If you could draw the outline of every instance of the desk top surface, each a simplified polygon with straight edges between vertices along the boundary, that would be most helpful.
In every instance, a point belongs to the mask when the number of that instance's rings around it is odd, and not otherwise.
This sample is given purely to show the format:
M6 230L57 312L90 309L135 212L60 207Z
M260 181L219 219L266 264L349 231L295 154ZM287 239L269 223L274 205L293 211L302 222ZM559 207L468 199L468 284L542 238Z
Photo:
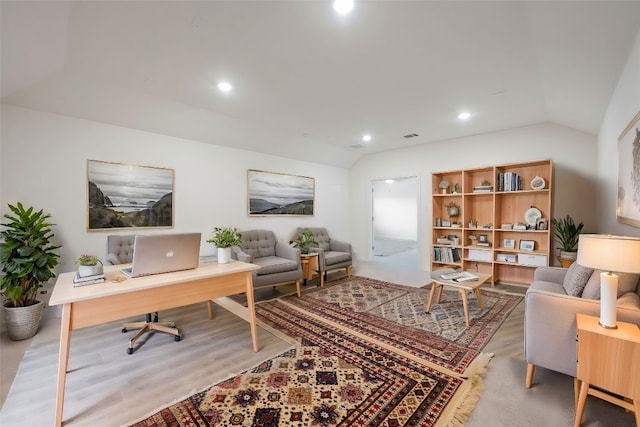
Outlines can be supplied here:
M119 271L132 265L126 264L104 267L106 279L104 283L79 286L74 286L73 281L76 271L59 274L50 299L49 305L57 305L98 298L152 288L209 278L214 278L232 274L250 272L259 269L258 265L233 260L228 263L223 264L216 262L201 263L196 269L147 276L135 278L129 278Z

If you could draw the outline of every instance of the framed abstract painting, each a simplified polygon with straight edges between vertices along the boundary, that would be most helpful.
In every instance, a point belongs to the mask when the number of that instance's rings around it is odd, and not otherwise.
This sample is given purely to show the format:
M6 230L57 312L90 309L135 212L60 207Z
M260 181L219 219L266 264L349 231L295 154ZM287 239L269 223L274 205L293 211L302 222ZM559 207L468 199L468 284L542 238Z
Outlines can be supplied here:
M623 131L618 139L618 187L616 213L616 219L620 222L640 228L640 115L640 111L631 121Z

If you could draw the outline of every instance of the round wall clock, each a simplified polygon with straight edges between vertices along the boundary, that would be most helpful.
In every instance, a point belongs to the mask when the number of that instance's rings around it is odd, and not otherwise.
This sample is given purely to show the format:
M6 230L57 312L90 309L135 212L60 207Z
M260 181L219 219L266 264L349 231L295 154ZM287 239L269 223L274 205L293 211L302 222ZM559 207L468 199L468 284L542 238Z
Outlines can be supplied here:
M546 184L545 180L541 177L537 176L532 179L532 180L530 184L532 189L537 190L545 189L544 188Z

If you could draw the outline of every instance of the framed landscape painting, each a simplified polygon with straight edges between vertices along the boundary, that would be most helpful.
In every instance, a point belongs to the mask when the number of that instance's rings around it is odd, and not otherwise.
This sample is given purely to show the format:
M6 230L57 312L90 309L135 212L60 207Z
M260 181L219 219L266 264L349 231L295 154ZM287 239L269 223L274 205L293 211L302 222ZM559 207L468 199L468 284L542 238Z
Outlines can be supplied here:
M117 228L165 227L173 227L173 205L172 200L174 188L174 170L170 169L88 160L87 164L88 212L88 231L107 230Z
M250 169L247 174L248 192L248 216L295 215L313 215L314 209L314 200L315 182L314 178L287 174L270 172Z
M640 228L640 115L640 111L631 121L623 131L618 139L618 188L616 212L617 221L624 223Z

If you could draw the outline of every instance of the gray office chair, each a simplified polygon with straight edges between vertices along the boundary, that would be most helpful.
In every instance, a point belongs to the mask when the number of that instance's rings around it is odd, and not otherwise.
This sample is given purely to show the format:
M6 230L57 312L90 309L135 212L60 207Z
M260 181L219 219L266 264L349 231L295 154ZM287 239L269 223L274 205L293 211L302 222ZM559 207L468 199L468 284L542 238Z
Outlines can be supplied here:
M148 313L146 316L146 321L125 323L122 329L122 333L127 333L129 329L140 329L136 335L130 341L127 353L132 354L135 343L141 336L147 332L154 331L164 332L173 335L175 341L180 341L181 338L178 330L175 326L174 322L159 322L158 313L156 312L152 314ZM133 257L135 237L134 235L109 235L107 238L107 256L104 263L106 265L114 265L130 263L133 261Z

